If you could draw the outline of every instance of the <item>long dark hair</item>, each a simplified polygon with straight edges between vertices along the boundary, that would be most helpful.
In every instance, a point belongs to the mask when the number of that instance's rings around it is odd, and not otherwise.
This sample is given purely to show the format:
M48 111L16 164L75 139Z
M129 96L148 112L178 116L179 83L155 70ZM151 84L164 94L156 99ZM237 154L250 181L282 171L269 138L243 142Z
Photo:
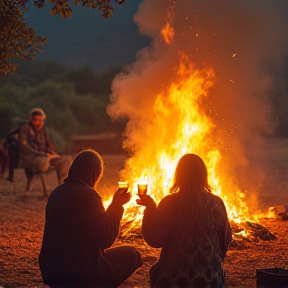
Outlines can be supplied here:
M208 182L208 175L206 166L203 160L197 155L192 153L190 154L186 154L180 158L175 171L174 178L174 182L170 190L171 193L175 193L179 192L179 198L181 207L187 212L187 211L195 217L201 216L202 209L201 209L203 205L201 199L201 195L205 192L211 192L211 188Z

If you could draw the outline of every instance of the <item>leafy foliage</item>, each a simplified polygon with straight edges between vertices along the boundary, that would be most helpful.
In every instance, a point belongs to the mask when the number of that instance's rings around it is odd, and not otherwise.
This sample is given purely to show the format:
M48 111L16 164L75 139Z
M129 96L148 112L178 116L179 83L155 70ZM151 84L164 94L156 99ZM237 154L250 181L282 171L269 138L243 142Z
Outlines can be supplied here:
M18 58L26 60L34 59L36 51L38 51L40 46L45 43L46 39L36 35L33 28L29 27L24 17L21 7L26 7L19 5L18 1L1 0L0 5L0 72L5 74L14 72L16 68L15 64L11 62L13 59Z
M114 11L110 4L111 0L75 0L75 5L81 4L86 7L94 9L97 8L101 11L103 12L103 17L107 18L112 15L113 11ZM53 7L51 13L54 17L56 14L60 14L63 17L70 17L72 13L72 9L69 5L68 0L49 0L50 4L53 4ZM44 0L34 0L34 5L35 5L39 8L43 7L46 1ZM13 2L18 2L21 6L27 9L26 5L29 0L17 0ZM125 0L115 0L116 3L121 4L125 2Z
M82 4L83 6L95 9L96 8L103 12L103 17L107 18L111 16L113 12L113 9L110 4L111 0L75 0L75 5ZM70 17L72 13L72 10L68 3L68 0L50 0L50 3L54 4L51 14L54 16L59 13L62 17ZM38 6L40 8L42 8L45 2L45 0L34 0L34 4ZM125 2L125 0L114 0L119 4L121 4ZM28 0L24 1L22 2L28 2L26 1Z
M113 132L122 133L125 124L124 122L112 123L106 112L106 108L109 101L109 96L111 92L111 83L116 74L120 71L120 67L113 67L106 71L96 73L88 68L68 68L52 63L39 63L35 61L23 63L20 67L13 75L0 76L0 139L5 137L8 131L18 126L18 124L27 120L27 115L31 108L38 107L43 108L47 116L47 126L57 150L61 152L68 147L69 141L72 135L79 134L94 134L108 132ZM80 75L85 70L85 75L89 75L89 82Z
M41 46L48 40L35 34L33 27L29 27L24 15L24 10L28 11L27 4L30 0L1 0L0 5L0 73L7 74L12 73L16 70L17 66L14 61L16 59L29 60L34 59L37 51L41 51ZM75 5L80 4L93 9L97 8L103 12L103 17L107 18L111 16L113 12L113 8L110 4L111 0L76 0ZM60 14L64 18L71 16L72 10L68 3L68 0L49 0L50 4L53 4L51 14L54 15ZM44 0L34 0L34 4L39 8L43 7L46 1ZM125 0L115 0L116 3L120 4L124 3Z

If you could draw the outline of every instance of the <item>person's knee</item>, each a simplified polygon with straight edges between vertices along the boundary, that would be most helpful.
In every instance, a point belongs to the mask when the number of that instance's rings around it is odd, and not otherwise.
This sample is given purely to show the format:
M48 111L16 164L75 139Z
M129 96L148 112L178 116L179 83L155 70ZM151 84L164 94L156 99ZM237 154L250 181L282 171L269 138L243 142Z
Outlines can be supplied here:
M133 267L133 270L138 268L142 266L143 262L141 253L135 248L132 246L128 246L124 245L126 246L115 247L117 248L111 248L106 250L106 256L109 262L112 263L121 263L125 258L125 263L130 263L131 267Z
M48 170L50 166L49 159L46 157L42 157L47 159L44 160L44 159L40 162L39 163L37 168L42 172L44 172L48 171Z
M42 156L37 156L24 168L26 168L30 169L33 173L46 172L49 168L50 165L48 157Z
M61 162L65 163L65 164L70 166L72 164L73 160L71 156L69 155L62 155L60 156Z

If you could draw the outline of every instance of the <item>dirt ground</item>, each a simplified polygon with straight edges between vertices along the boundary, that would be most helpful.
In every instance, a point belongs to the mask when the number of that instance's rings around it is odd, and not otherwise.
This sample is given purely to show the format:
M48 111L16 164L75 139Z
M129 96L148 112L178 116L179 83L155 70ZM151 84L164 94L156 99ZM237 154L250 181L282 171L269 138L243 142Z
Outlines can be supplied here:
M37 259L41 245L44 223L44 215L47 199L43 197L43 193L40 181L36 177L29 192L25 192L25 179L23 170L17 169L15 177L15 183L11 184L4 179L0 179L0 288L28 287L43 288ZM262 240L258 236L248 238L236 237L232 244L225 260L224 266L227 276L227 283L229 287L244 288L256 287L256 269L273 267L288 268L288 222L274 219L262 219L260 224L276 236L277 240ZM144 258L144 263L142 267L121 285L121 288L135 287L149 287L148 271L159 255L160 250L148 247L141 238L140 229L134 239L124 239L120 237L114 244L118 245L127 242L136 246L141 252ZM105 164L104 176L98 187L99 192L107 199L107 195L111 195L117 189L118 171L123 165L126 155L108 155L103 157ZM284 182L288 180L288 159L278 155L276 150L286 151L288 156L288 149L287 140L280 144L274 152L274 161L278 166L273 170L278 169ZM55 171L47 172L48 193L57 185ZM273 199L266 197L267 207L275 204Z

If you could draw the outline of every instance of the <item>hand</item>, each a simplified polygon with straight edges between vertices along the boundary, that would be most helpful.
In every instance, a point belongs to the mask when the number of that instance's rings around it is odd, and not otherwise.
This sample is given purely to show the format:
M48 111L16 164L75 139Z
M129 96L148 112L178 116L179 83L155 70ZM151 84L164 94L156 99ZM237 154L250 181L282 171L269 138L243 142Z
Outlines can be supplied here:
M123 205L129 202L130 201L132 196L131 193L128 192L128 188L119 188L115 193L113 197L112 203L113 202L122 205Z
M60 157L57 153L49 154L48 152L47 156L49 159L53 159L60 158Z
M142 196L140 199L136 199L136 203L139 205L147 207L149 206L153 206L155 205L156 207L156 204L153 198L149 195L144 195L146 196Z

